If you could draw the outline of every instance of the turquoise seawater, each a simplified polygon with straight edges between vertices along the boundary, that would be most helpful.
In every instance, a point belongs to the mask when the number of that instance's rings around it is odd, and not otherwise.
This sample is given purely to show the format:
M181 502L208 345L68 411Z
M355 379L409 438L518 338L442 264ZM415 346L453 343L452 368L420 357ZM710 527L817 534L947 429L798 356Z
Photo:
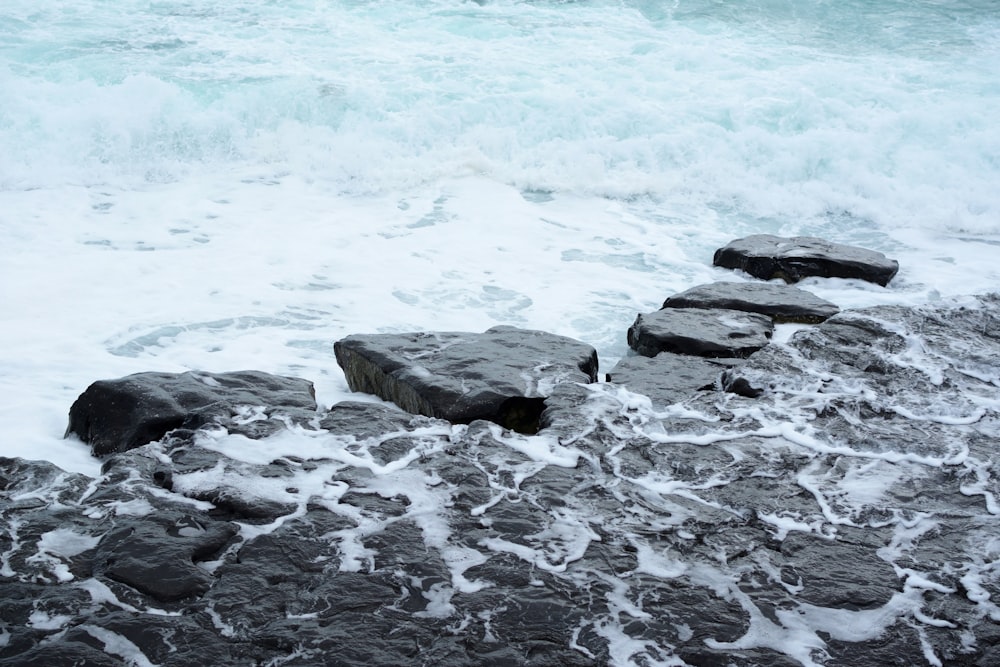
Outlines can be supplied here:
M271 177L290 173L324 181L340 193L385 193L447 177L480 174L522 189L632 197L686 198L724 213L768 216L848 213L875 218L877 224L941 224L929 218L936 213L971 231L997 231L998 139L995 120L1000 116L1000 10L994 2L867 1L481 2L35 2L8 0L0 11L0 145L4 150L0 184L5 190L73 183L90 185L177 181L203 172L268 164Z

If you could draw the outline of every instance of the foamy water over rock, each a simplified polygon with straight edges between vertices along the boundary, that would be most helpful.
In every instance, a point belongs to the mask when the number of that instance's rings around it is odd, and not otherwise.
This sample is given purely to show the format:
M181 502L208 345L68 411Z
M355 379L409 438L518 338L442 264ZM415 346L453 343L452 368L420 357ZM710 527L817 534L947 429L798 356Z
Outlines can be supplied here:
M4 458L0 467L2 664L309 665L431 664L444 665L869 665L880 664L995 665L1000 657L1000 510L996 444L1000 438L1000 296L990 295L919 308L888 307L846 311L781 343L774 343L726 372L726 382L740 381L760 394L756 399L699 386L680 401L654 401L619 384L563 383L550 393L537 435L518 434L486 420L456 425L373 403L340 403L308 424L294 423L258 441L216 422L108 457L101 479L66 473L47 463Z

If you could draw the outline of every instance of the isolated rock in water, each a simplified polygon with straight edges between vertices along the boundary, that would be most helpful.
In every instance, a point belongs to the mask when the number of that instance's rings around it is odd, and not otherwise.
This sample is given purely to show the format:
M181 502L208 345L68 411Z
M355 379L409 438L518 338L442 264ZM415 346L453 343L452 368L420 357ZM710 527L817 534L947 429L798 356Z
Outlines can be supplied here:
M199 372L188 372L180 374L150 372L135 374L120 379L95 381L74 403L70 409L67 436L72 433L91 445L94 455L100 456L128 450L159 439L176 428L196 428L215 422L253 438L264 437L284 426L280 416L303 422L315 416L316 402L312 383L302 379L271 375L257 370L216 374Z
M839 244L812 237L798 237L786 238L770 235L752 235L732 242L716 251L713 262L716 266L742 270L755 277L767 280L779 278L791 284L810 276L860 279L884 286L894 277L898 270L898 261L889 259L881 253L858 247Z
M482 333L431 332L399 334L351 335L335 344L335 354L352 390L370 393L395 403L408 412L445 419L454 423L468 423L477 419L485 419L522 432L534 432L546 398L556 384L567 382L596 382L598 362L595 348L578 341L544 332L499 326Z
M777 323L818 323L839 312L839 308L834 304L807 291L795 287L770 283L750 283L719 282L694 287L666 299L661 308L720 308L768 315Z
M698 391L715 389L724 371L742 361L735 359L709 359L666 352L662 352L654 357L636 356L623 358L606 376L607 382L624 386L631 391L648 396L655 405L669 405L689 398Z
M726 309L668 308L657 312L639 315L628 332L628 345L642 356L653 357L663 352L710 357L746 357L768 344L773 331L773 322L769 316Z

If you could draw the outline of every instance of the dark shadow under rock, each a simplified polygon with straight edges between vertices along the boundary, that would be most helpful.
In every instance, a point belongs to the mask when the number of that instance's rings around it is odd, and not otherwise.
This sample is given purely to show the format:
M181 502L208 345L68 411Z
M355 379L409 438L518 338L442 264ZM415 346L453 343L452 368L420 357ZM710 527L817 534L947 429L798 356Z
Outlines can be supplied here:
M736 357L745 358L768 344L773 330L773 322L768 316L734 310L689 308L670 308L646 314L640 314L628 331L628 345L642 356L653 357L663 352L709 357L730 358Z
M315 417L316 404L312 382L302 379L272 375L255 370L217 374L194 372L178 374L150 372L136 374L118 379L96 381L85 390L71 407L66 435L75 434L84 442L90 444L94 455L102 456L131 449L160 439L170 431L181 428L196 428L216 422L252 438L262 438L285 426L280 415L302 422Z
M757 313L769 316L777 323L818 323L840 312L836 305L809 292L792 286L769 283L752 283L718 282L694 287L666 299L661 308L717 308Z
M566 382L590 383L597 380L597 355L593 347L572 339L544 332L497 326L483 333L432 332L401 334L351 335L335 344L336 357L352 390L370 393L395 403L408 412L445 419L454 423L469 423L477 419L485 419L522 432L532 432L538 429L538 419L544 407L544 399L556 385Z
M715 252L713 262L715 266L742 270L751 275L765 280L778 279L793 283L808 277L831 277L863 280L885 286L898 272L898 262L887 258L884 254L863 248L834 243L816 237L795 237L787 238L763 234L750 236L735 240Z

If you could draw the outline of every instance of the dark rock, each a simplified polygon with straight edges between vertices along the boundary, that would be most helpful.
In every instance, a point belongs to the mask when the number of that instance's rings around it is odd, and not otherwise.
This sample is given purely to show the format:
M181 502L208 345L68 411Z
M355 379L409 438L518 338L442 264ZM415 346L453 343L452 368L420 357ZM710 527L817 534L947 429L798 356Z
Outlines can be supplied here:
M793 585L802 585L802 590L798 594L799 599L819 607L854 610L873 609L884 606L899 588L898 578L891 565L877 556L875 547L862 544L854 544L840 539L825 539L801 533L791 533L780 543L783 557L782 578Z
M596 382L598 361L595 349L572 339L543 332L499 326L482 333L429 333L353 335L335 343L336 356L352 390L370 393L395 403L408 412L445 419L454 423L469 423L478 419L485 419L522 432L533 432L537 429L545 398L559 382Z
M417 426L429 423L426 419L390 406L374 403L351 401L336 403L322 418L319 423L320 428L339 434L349 435L359 440L384 436L395 431L409 431Z
M215 579L200 567L196 563L209 559L220 551L238 531L233 525L175 512L161 512L153 518L123 522L103 539L99 548L102 564L95 569L109 578L128 585L160 602L171 602L206 593Z
M662 352L721 358L746 357L767 345L773 330L772 320L768 316L732 310L688 308L668 308L657 312L639 315L628 332L628 345L642 356L653 357Z
M284 426L284 422L276 417L284 415L300 421L307 421L314 416L316 405L312 383L301 379L277 376L255 371L216 374L189 372L178 374L149 372L136 374L115 380L104 380L93 383L74 403L70 410L67 434L75 434L91 446L95 455L102 456L131 449L158 440L174 429L195 428L216 422L250 437L266 437ZM254 414L256 407L264 411Z
M771 346L754 355L751 360L727 374L727 385L738 382L758 393L821 388L832 403L822 416L845 416L845 432L870 429L910 411L923 412L934 399L949 400L957 411L969 414L978 411L979 399L995 389L993 357L1000 354L1000 296L986 295L967 305L912 308L885 306L846 311L813 328L797 331L786 346ZM905 447L894 439L889 445L909 449L923 442L932 447L933 440L924 435ZM860 381L878 390L867 394L845 389ZM925 364L911 362L909 354L922 354ZM941 361L946 359L962 359L960 367ZM809 373L808 366L821 365L822 373ZM852 417L866 421L863 425L852 422ZM922 428L934 428L934 420Z
M606 376L607 382L627 387L631 391L648 396L658 406L669 405L689 398L698 391L713 390L721 386L721 373L742 361L737 359L709 359L665 352L661 352L654 357L636 356L623 358Z
M898 262L887 258L881 253L858 247L839 244L813 237L798 237L786 238L769 235L752 235L732 242L715 252L713 262L715 266L742 270L752 276L766 280L780 279L792 284L810 276L859 279L885 286L898 272Z
M124 660L111 656L103 650L82 642L65 640L55 643L40 645L28 651L7 659L0 660L0 667L38 667L42 666L53 667L123 667L127 664Z
M717 308L757 313L767 315L779 323L818 323L839 312L838 306L807 291L786 285L767 283L750 283L719 282L694 287L666 299L661 308Z
M109 456L99 479L66 473L47 463L0 458L0 665L331 665L543 665L676 664L751 667L827 664L843 667L929 664L992 667L998 655L996 528L1000 296L987 296L921 308L884 307L844 313L740 362L728 372L760 390L758 398L696 390L676 409L658 411L615 384L561 383L551 390L539 435L523 435L482 420L456 427L380 405L341 404L320 430L269 442L269 463L239 461L206 447L212 434L181 429L154 444ZM224 492L240 495L249 509L214 506L191 498ZM288 514L255 519L243 516L258 500ZM296 437L318 458L296 455Z
M131 665L144 664L122 644L120 637L131 643L148 662L163 667L188 667L192 665L221 665L233 663L233 657L226 642L220 642L216 634L202 627L191 617L144 614L140 616L119 610L95 615L89 627L70 628L64 637L67 642L77 641L109 652L111 648L120 651L125 660L119 664ZM101 638L115 642L108 646Z

